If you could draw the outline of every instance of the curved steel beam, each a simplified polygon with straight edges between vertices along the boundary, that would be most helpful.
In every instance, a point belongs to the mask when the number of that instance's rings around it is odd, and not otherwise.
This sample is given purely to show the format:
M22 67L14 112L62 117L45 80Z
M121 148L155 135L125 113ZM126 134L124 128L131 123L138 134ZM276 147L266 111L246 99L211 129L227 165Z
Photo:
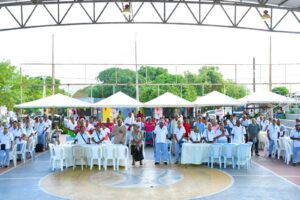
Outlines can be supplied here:
M155 1L151 0L138 0L130 1L132 8L132 17L127 17L123 16L122 11L124 0L86 0L68 1L64 0L60 1L39 1L37 0L35 4L29 1L14 3L0 3L0 31L4 31L22 29L44 27L95 24L165 24L182 25L205 26L221 27L254 30L287 33L300 33L300 13L299 9L291 9L275 6L245 3L237 3L222 1L209 2L200 0L195 1L187 0L179 0L175 1L159 0ZM109 6L114 8L119 18L104 21L102 19L104 14L110 14L108 8ZM82 15L78 18L73 18L67 22L65 19L73 9L80 9ZM261 19L263 10L268 10L271 15L271 19L263 22ZM287 19L288 15L291 21L291 17L299 27L290 27ZM142 8L147 6L147 18L139 16L142 12L146 12ZM244 24L245 19L250 17L254 23L248 24ZM220 14L224 17L220 20L209 21L208 18L220 18ZM47 16L52 20L48 21L43 21L43 16ZM182 19L174 18L175 13L183 17ZM35 15L37 8L42 16ZM213 14L214 10L218 8L218 15ZM10 17L11 24L6 22ZM286 28L279 28L281 24ZM27 14L23 11L27 9ZM150 10L149 6L154 8ZM6 15L2 15L3 11ZM189 19L185 19L188 15ZM31 22L35 19L35 23Z

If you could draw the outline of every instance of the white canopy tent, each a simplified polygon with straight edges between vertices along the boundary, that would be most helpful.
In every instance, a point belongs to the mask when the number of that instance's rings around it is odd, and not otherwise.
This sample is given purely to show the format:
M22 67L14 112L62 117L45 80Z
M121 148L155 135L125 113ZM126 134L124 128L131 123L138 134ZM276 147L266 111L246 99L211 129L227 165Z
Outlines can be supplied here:
M164 108L168 107L171 108L188 107L194 107L194 105L190 102L186 100L171 93L168 92L164 93L164 94L149 101L144 104L144 107L160 108Z
M231 106L239 106L243 105L243 103L233 98L221 93L217 91L214 91L204 96L198 97L193 103L194 105L198 107L211 106L224 106L222 107Z
M86 102L75 99L58 93L59 94L57 94L40 99L25 103L20 104L15 106L15 108L21 108L19 109L30 108L86 108L91 107L91 104Z
M238 100L246 104L272 104L276 103L280 104L289 103L289 99L286 97L272 92L266 91L260 91L244 97Z
M94 105L93 103L93 107L102 107L119 108L130 108L139 107L143 107L143 103L142 103L131 97L127 95L122 92L118 92L114 94L105 99L95 103Z

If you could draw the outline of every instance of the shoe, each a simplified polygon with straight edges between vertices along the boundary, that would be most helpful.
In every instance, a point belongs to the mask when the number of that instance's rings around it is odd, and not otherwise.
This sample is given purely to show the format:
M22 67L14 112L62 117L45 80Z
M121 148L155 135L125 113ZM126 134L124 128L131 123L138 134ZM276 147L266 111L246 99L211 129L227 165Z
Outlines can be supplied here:
M256 156L260 156L257 152L256 155Z
M22 160L21 159L17 159L18 162Z
M271 155L267 156L270 158L271 158Z
M179 164L179 161L176 161L175 164Z
M135 166L135 162L133 160L132 165Z
M143 162L141 160L140 163L141 167L143 164Z
M164 162L164 165L168 165L168 163L166 162Z
M296 163L293 163L293 166L296 167Z
M4 168L8 168L7 164L6 166L5 164Z
M155 165L159 165L159 163L157 162L155 162Z

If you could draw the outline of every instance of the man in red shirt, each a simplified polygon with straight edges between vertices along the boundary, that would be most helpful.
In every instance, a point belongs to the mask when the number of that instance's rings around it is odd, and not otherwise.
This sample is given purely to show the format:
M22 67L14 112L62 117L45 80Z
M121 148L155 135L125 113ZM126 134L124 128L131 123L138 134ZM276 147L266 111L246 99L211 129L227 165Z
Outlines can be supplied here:
M140 109L136 115L136 118L143 118L144 117L143 113L141 113Z

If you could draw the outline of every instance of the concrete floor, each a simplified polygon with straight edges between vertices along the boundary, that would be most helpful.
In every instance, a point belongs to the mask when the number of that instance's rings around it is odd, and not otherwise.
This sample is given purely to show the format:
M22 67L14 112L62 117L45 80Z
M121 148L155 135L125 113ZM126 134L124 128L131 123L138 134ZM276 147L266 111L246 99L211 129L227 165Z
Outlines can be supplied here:
M111 194L105 198L99 192L98 199L109 199L117 197L123 199L131 199L130 195L133 191L137 198L142 199L146 196L152 199L200 199L211 200L220 199L225 200L237 199L241 200L258 199L264 200L268 199L273 200L299 200L300 187L283 176L278 176L276 171L270 171L265 163L264 167L260 161L269 162L263 158L255 158L253 163L251 169L222 169L221 171L208 169L205 165L200 166L184 165L172 165L155 167L152 160L153 156L151 148L146 148L146 161L143 167L136 166L130 169L128 173L121 169L120 172L113 172L110 168L106 173L106 177L104 171L98 172L95 167L91 173L87 168L82 172L77 168L74 172L70 169L54 173L49 170L49 153L45 153L38 155L35 161L29 161L16 167L4 172L0 172L0 200L5 199L23 199L27 200L39 199L43 200L62 199L94 199L91 194L96 191L89 189L91 185L106 184L107 192ZM142 180L149 180L143 183L139 182L135 182L142 173ZM283 165L288 171L291 167ZM119 176L126 177L125 182L123 178L118 178ZM150 193L153 188L158 190ZM88 192L84 195L77 195L85 192ZM299 178L297 174L292 177ZM179 195L173 195L180 191ZM54 195L59 195L64 197L59 197ZM152 177L150 180L146 177ZM47 188L46 192L43 188Z

